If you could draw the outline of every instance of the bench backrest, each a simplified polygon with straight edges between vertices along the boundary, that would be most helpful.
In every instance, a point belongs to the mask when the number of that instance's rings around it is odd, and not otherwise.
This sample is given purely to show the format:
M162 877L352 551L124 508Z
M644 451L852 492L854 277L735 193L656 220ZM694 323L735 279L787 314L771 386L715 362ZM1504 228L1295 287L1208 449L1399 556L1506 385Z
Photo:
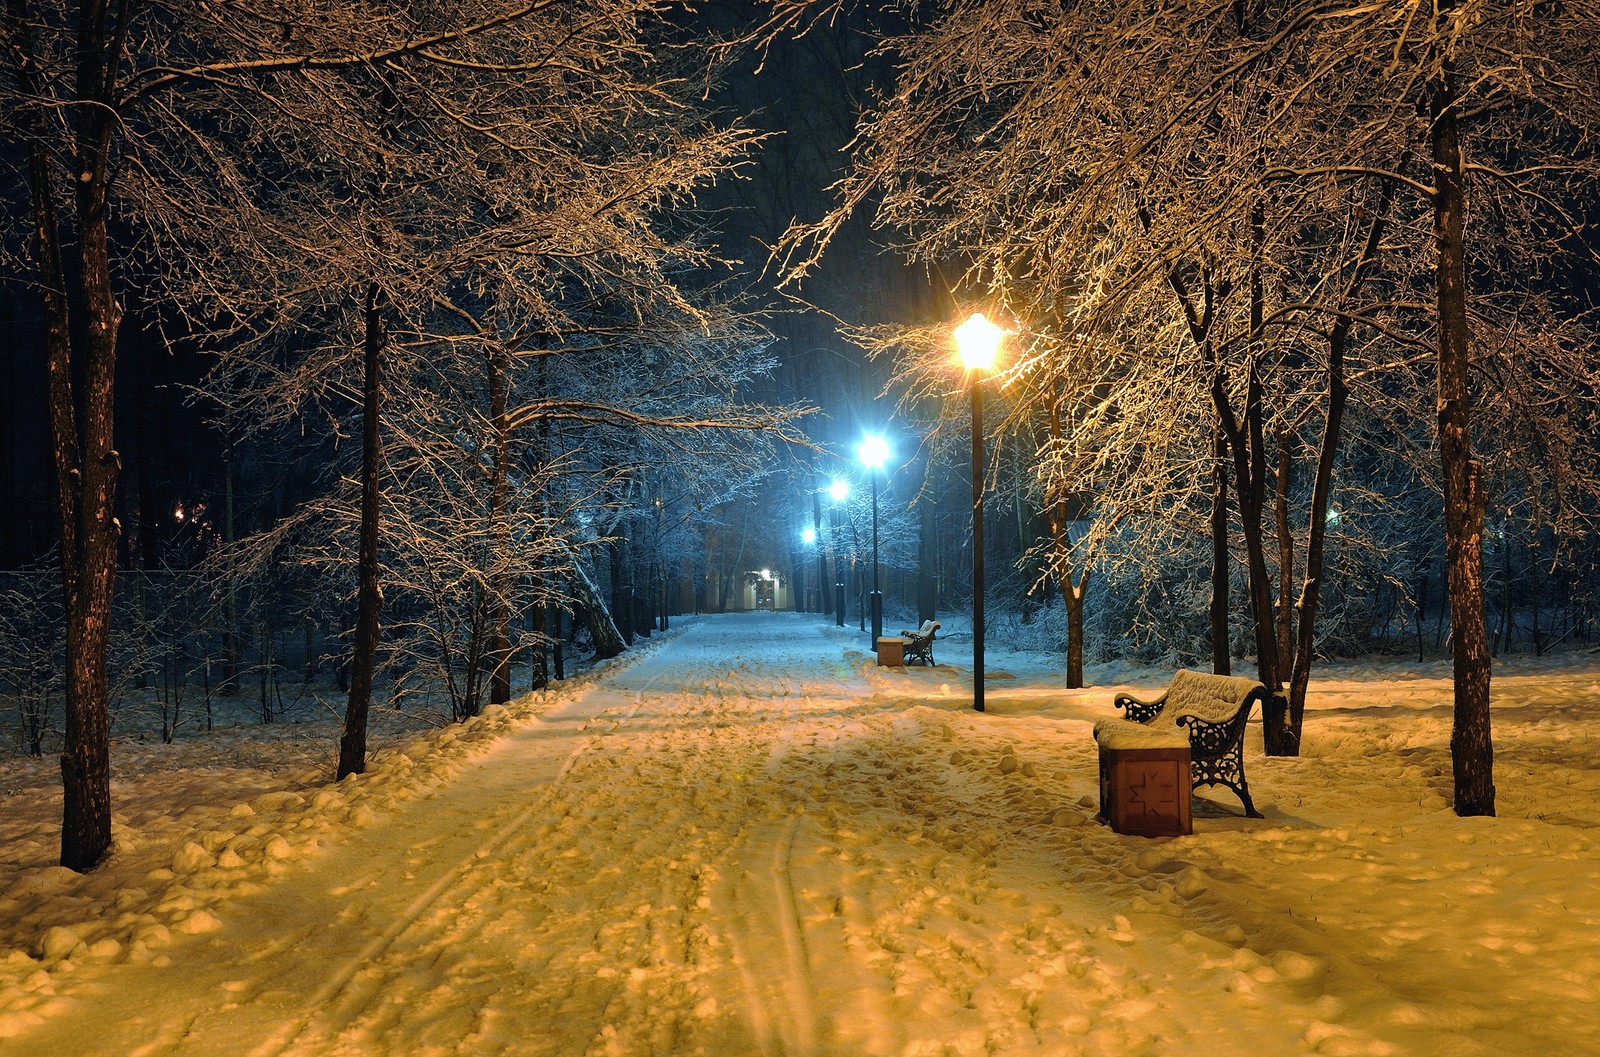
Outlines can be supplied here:
M941 626L939 622L932 619L927 619L921 626L915 634L918 639L932 637L937 630Z
M1194 715L1209 722L1221 723L1233 718L1254 690L1263 688L1259 681L1247 677L1225 676L1180 669L1174 675L1160 719L1164 723L1173 723L1180 714Z

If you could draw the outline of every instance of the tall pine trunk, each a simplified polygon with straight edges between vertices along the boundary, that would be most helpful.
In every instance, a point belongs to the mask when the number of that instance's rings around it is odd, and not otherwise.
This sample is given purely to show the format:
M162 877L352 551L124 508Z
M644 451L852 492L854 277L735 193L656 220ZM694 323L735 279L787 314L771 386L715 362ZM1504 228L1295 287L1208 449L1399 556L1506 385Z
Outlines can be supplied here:
M1482 559L1483 498L1479 468L1473 457L1470 427L1469 334L1466 298L1465 255L1466 194L1453 63L1446 56L1429 86L1430 146L1434 177L1434 228L1437 253L1438 355L1438 427L1442 475L1454 677L1454 713L1451 743L1455 791L1454 808L1459 816L1495 814L1490 706L1491 665L1486 632ZM1454 6L1452 0L1438 0L1441 15Z

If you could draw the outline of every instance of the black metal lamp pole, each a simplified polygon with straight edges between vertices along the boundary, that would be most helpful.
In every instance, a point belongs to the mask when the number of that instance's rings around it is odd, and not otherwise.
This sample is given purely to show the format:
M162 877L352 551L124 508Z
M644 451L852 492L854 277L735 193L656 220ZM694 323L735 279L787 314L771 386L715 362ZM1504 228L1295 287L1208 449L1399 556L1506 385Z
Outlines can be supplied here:
M984 712L984 594L983 488L984 484L982 384L985 376L994 366L1005 331L980 313L975 313L953 331L960 360L968 371L971 389L972 447L974 634L974 710Z
M982 374L974 369L971 379L973 531L973 572L974 592L973 613L974 627L973 698L975 711L985 712L984 695L984 592L983 483L984 479Z
M883 633L883 601L879 581L878 538L878 489L877 470L871 470L873 523L872 536L873 558L873 576L870 606L872 627L871 632L871 648L876 653L878 646L878 641Z

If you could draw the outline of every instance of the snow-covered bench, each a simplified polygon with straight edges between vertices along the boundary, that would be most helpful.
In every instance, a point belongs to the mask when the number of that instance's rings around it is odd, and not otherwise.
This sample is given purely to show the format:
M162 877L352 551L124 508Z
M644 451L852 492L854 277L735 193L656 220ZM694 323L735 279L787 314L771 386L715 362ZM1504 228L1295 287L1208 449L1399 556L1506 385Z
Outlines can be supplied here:
M940 622L930 619L923 622L918 631L902 630L900 636L905 642L905 661L906 665L918 663L930 666L934 665L932 650L937 631L941 626Z
M1106 718L1095 722L1094 737L1102 747L1126 747L1180 744L1186 739L1190 756L1191 789L1206 785L1223 785L1237 793L1249 817L1261 817L1250 796L1244 772L1243 741L1245 728L1255 703L1265 701L1266 688L1254 679L1178 670L1165 693L1149 701L1122 692L1115 697L1114 706L1124 710L1126 718Z

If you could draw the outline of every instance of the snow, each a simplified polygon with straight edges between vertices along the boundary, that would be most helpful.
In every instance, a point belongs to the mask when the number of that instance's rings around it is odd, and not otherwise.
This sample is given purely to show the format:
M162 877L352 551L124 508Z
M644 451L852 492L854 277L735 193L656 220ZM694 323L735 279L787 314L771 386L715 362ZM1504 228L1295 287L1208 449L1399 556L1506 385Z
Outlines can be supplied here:
M934 668L876 668L862 634L807 615L759 613L699 618L567 683L449 729L387 734L367 774L328 785L338 721L229 727L164 745L128 739L114 745L115 856L87 877L54 866L60 805L54 762L5 758L0 783L0 1052L7 1057L578 1055L1353 1055L1600 1054L1600 705L1600 658L1584 653L1498 665L1493 686L1499 818L1458 818L1450 810L1448 665L1383 660L1321 668L1314 678L1301 758L1264 759L1256 722L1247 738L1247 776L1265 820L1246 819L1227 791L1201 793L1191 837L1120 837L1098 822L1093 728L1119 689L1152 697L1170 672L1091 666L1092 689L1062 691L1058 657L988 649L987 713L970 710L970 647L948 619Z
M1188 734L1175 726L1147 725L1122 719L1108 717L1096 721L1092 729L1093 738L1100 747L1108 749L1157 749L1188 748L1190 744Z

